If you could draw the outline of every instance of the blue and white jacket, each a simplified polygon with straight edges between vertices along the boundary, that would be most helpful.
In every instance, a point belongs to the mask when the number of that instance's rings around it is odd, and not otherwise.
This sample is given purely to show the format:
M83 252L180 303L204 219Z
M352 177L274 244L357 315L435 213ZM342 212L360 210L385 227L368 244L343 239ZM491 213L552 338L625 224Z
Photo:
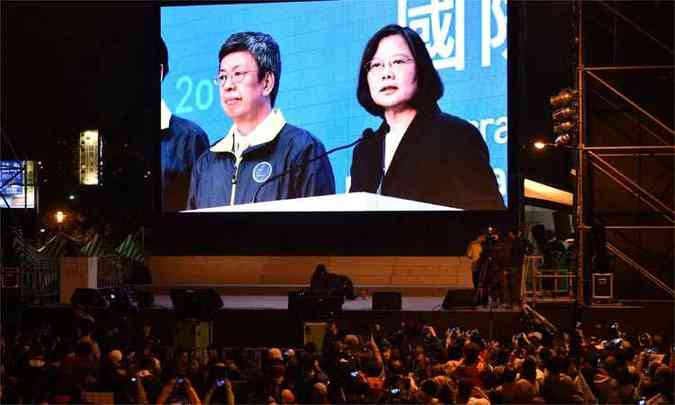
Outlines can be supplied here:
M309 162L308 161L324 153L325 149L322 143L308 131L288 124L278 110L274 110L252 133L246 135L248 144L241 153L235 153L237 131L234 125L225 137L199 157L193 168L187 209L192 209L250 203L255 202L279 200L331 194L335 194L335 182L333 173L328 156ZM271 179L292 167L297 168L282 176Z

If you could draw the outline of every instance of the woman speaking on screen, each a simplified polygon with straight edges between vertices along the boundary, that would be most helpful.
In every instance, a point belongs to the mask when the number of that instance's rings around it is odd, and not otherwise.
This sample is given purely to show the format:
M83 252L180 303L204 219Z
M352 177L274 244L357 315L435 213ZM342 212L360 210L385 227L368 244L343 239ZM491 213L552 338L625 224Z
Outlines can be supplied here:
M457 208L489 210L505 208L499 191L495 176L490 166L488 149L478 130L466 120L441 112L437 103L443 94L443 85L423 41L414 30L396 25L388 25L378 31L367 43L361 62L357 95L359 103L369 112L385 119L374 135L368 136L355 148L352 159L350 193L363 191Z

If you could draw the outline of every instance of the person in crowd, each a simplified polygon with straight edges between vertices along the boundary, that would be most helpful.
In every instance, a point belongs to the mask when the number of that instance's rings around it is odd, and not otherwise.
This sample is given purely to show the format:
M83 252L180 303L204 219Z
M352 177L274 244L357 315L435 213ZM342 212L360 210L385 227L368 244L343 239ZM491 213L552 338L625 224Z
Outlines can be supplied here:
M362 56L359 72L357 98L366 111L384 120L375 133L363 139L354 149L351 168L351 192L368 192L457 208L491 210L504 208L503 199L499 192L495 176L489 164L489 151L478 130L467 121L440 111L437 102L443 94L443 85L422 39L413 29L396 25L387 25L374 34L368 42Z
M220 49L218 56L219 67L215 82L219 89L220 101L224 112L234 123L226 135L199 158L193 169L188 205L189 209L202 208L323 195L335 193L335 182L333 172L322 142L306 130L287 123L281 111L274 108L281 77L281 58L278 44L269 34L256 32L241 32L230 35Z
M212 386L206 395L204 403L207 405L215 404L230 405L235 405L235 395L232 386L231 382L227 379L218 379L214 381Z
M547 368L548 374L544 377L544 381L541 387L541 396L545 399L547 403L554 404L566 404L583 403L583 399L572 379L564 373L565 359L561 356L555 354L547 363Z
M101 362L95 361L91 345L73 338L66 342L53 331L35 331L27 327L0 347L0 393L3 403L88 403L92 391L114 392L114 401L124 403L265 403L288 404L301 403L461 403L465 404L550 403L634 403L659 404L673 403L673 375L669 363L671 354L662 336L642 334L642 338L621 334L620 342L616 340L618 325L611 333L600 327L590 339L579 333L579 350L570 351L570 339L563 338L568 332L548 332L524 313L516 335L484 340L477 330L463 330L458 327L448 328L443 335L438 326L407 321L401 328L386 331L379 325L368 325L373 337L369 339L356 330L332 323L333 352L297 349L259 348L257 356L245 356L243 350L229 350L209 363L193 361L200 353L166 345L151 356L125 356L127 349L113 341L110 349L104 348ZM206 375L203 393L196 387L189 375ZM261 365L247 364L244 358L263 357Z
M161 364L158 358L152 357L144 357L140 364L139 370L137 373L137 377L142 383L147 398L150 403L156 403L162 387L161 380Z
M157 400L158 405L178 403L185 403L187 402L192 405L201 405L201 401L198 394L192 385L189 378L177 376L167 381L162 388Z
M199 156L209 148L209 139L204 130L197 124L189 120L173 114L164 100L162 98L160 112L161 122L160 143L161 153L160 157L161 173L161 205L164 212L180 211L186 208L190 178L193 166ZM164 41L160 36L159 43L160 73L161 83L169 72L168 50Z

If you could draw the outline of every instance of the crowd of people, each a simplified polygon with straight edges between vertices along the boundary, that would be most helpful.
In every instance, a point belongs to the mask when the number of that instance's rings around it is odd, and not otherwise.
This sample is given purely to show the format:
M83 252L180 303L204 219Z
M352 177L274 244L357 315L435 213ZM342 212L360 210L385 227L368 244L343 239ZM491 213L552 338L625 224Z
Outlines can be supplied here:
M311 343L292 349L272 348L260 349L259 362L242 349L210 347L200 352L162 343L153 333L151 324L146 322L135 338L123 338L134 334L106 330L88 314L80 311L72 333L58 333L54 327L41 327L2 338L1 403L90 403L93 393L106 392L117 403L225 404L244 403L280 404L397 403L452 404L567 403L639 403L654 404L673 403L673 358L664 339L658 335L626 336L618 324L604 325L604 329L593 329L592 336L586 337L580 324L576 330L559 330L525 310L516 334L488 339L477 330L464 330L453 325L435 325L406 322L397 330L386 331L378 324L371 325L368 330L342 330L340 321L328 321L322 344Z

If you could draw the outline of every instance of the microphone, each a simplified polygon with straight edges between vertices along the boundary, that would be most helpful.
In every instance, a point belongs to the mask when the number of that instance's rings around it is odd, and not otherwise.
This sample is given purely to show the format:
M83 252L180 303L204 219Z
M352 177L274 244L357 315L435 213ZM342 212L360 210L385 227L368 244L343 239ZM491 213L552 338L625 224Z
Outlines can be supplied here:
M352 147L363 141L367 137L374 135L374 131L370 128L366 128L358 139L348 144L336 147L314 157L298 165L293 165L288 168L280 173L265 180L258 188L255 193L253 198L252 203L257 203L257 196L260 191L265 185L290 173L298 169L302 169L308 164L314 161L325 157L334 152Z

